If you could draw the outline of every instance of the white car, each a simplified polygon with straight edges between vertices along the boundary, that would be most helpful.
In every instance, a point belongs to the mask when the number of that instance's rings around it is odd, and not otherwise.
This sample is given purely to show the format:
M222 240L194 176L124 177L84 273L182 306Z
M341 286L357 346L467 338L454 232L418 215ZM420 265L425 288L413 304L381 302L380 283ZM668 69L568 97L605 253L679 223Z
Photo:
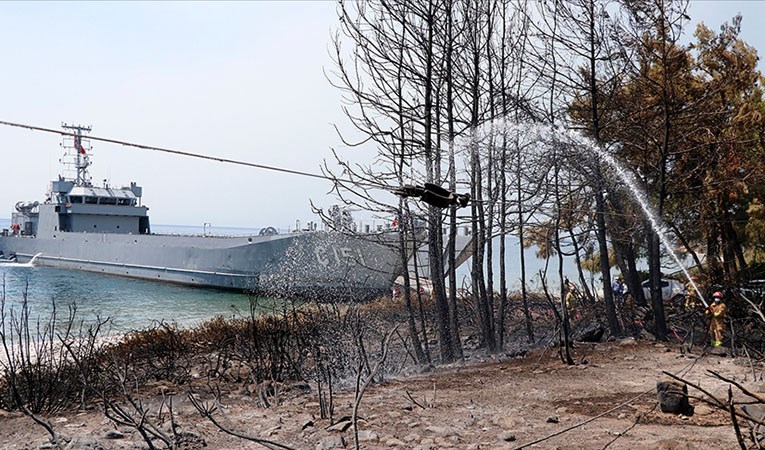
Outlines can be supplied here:
M432 283L429 279L422 277L419 278L420 288L420 293L424 296L429 297L433 291L433 287ZM398 276L394 282L392 290L392 298L398 298L402 294L404 286L404 276ZM416 279L412 274L410 277L410 286L413 291L416 285Z
M686 289L684 284L676 280L670 279L661 279L661 286L662 300L666 302L674 299L679 296L684 296L686 293ZM650 290L651 284L650 280L647 280L641 283L646 300L651 298L651 294Z

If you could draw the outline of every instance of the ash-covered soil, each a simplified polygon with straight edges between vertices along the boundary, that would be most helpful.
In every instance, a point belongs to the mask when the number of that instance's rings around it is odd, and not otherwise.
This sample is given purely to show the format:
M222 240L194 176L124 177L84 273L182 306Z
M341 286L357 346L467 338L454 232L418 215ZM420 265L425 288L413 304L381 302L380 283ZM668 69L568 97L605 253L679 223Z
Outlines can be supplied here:
M703 387L721 398L726 398L728 385L709 375L708 369L733 378L757 392L765 391L762 380L753 377L763 369L751 366L746 359L701 353L687 354L678 347L641 340L628 339L596 344L577 343L572 353L577 365L567 366L560 360L556 349L537 349L518 357L474 355L466 362L390 378L370 386L360 402L358 428L359 447L365 449L405 448L410 449L513 449L552 436L526 448L551 449L738 449L735 435L727 415L692 397L693 416L662 413L657 406L656 382L667 379L662 371L671 372ZM334 397L334 425L328 418L322 419L315 385L279 385L267 409L253 387L221 384L220 422L238 433L264 438L290 448L303 449L354 448L354 431L339 419L352 414L354 394L352 383L337 390ZM158 405L172 396L173 416L180 430L189 438L179 448L245 449L265 447L219 431L212 423L200 416L190 403L185 386L149 385L144 387L144 400L150 407L150 419L169 429L169 413ZM136 431L111 424L99 410L90 410L46 418L66 440L65 449L134 449L149 448ZM20 413L0 413L0 449L52 448L45 430ZM690 396L703 395L689 387Z

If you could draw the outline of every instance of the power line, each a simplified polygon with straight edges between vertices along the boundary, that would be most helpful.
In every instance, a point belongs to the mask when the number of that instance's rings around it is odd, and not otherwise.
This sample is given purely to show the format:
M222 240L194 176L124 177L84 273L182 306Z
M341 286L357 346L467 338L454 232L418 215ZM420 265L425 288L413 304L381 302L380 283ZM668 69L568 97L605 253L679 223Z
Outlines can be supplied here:
M88 135L87 139L97 141L142 149L207 160L244 166L326 180L338 184L348 183L355 186L375 188L388 191L401 196L407 186L393 189L386 185L379 183L375 184L331 177L324 175L284 168L195 153L174 149L147 145L107 138ZM418 196L428 204L442 208L452 204L457 204L461 207L466 206L470 199L469 194L459 194L453 193L436 185L426 183L424 188L416 195L409 193L403 196ZM31 125L5 121L0 121L0 125L14 127L72 137L76 139L81 139L80 135L76 133Z
M243 161L200 154L179 150L135 143L108 138L88 135L87 139L141 149L161 152L195 158L250 167L308 177L325 180L335 183L346 183L358 186L375 188L385 190L394 193L396 189L383 184L375 184L330 177L324 175L256 163L252 163ZM76 133L31 125L4 121L0 120L0 125L8 126L72 137L76 137ZM484 200L470 199L470 203L491 203L493 200ZM570 208L568 212L584 212L590 210L581 210ZM611 212L610 215L633 216L628 214ZM495 201L494 203L516 204L516 202L507 201L503 202ZM742 220L733 222L744 223L748 221Z
M338 179L319 174L312 173L266 165L247 162L237 160L206 155L172 149L135 143L108 138L100 137L89 135L86 139L130 147L202 159L256 168L326 180L334 182L338 181L360 185L360 183L349 180ZM14 127L56 134L63 136L68 136L75 137L75 133L30 125L4 121L0 121L0 125L4 125Z

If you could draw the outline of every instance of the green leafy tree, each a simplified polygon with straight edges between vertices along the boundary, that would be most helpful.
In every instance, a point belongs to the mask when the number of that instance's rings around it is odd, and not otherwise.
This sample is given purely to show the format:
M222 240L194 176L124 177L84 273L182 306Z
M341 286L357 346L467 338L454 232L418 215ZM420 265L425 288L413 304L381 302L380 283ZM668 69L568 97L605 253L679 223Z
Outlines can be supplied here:
M678 159L676 171L685 189L678 189L675 206L694 205L686 213L684 231L706 255L713 283L731 283L739 280L741 272L748 268L744 248L749 206L761 193L758 188L764 182L762 165L763 151L762 139L765 126L765 116L762 112L762 75L757 69L757 51L739 38L742 16L736 16L716 33L701 23L695 32L696 42L690 47L696 55L695 73L697 77L696 93L698 100L694 107L694 125L689 127L688 140L692 147Z

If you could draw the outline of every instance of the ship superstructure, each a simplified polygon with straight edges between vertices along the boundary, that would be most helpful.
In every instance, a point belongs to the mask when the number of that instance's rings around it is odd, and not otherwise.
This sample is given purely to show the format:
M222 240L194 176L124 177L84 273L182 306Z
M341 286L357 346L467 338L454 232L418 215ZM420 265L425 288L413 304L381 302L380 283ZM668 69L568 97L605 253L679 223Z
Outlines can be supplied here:
M148 209L141 205L142 188L132 181L129 186L120 188L110 187L105 179L102 187L93 186L88 170L90 164L90 145L83 133L91 131L89 127L63 125L63 128L71 130L74 135L65 137L62 147L66 150L61 161L73 176L69 178L59 174L58 180L51 181L45 202L18 202L12 215L11 228L17 235L33 235L40 238L50 238L61 232L76 233L101 233L150 234Z

